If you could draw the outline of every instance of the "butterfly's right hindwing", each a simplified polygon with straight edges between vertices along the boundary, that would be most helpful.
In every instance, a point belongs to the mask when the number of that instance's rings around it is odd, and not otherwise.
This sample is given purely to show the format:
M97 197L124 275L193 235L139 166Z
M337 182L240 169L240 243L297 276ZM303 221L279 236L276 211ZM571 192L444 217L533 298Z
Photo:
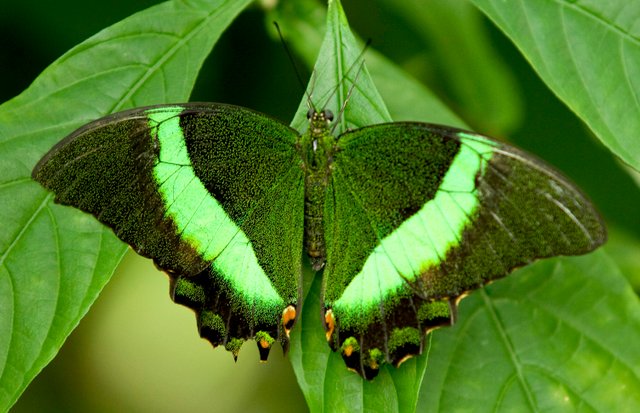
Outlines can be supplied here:
M55 193L57 202L79 208L94 215L143 256L149 257L171 276L173 300L190 306L196 311L201 334L216 345L223 344L236 355L243 340L256 336L263 349L267 349L276 338L286 345L288 331L294 319L299 298L303 226L303 180L295 145L298 134L285 125L258 113L233 106L213 104L159 105L127 111L98 120L78 130L54 147L34 169L33 178Z

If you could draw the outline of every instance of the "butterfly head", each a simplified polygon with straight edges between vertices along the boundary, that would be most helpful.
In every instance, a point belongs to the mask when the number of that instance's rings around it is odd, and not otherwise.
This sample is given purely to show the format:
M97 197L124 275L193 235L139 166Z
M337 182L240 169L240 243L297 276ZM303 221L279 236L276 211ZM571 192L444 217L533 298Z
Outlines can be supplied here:
M311 132L315 134L320 134L328 129L329 125L333 121L334 117L333 113L330 110L326 109L319 111L312 107L307 111L307 118L309 122Z

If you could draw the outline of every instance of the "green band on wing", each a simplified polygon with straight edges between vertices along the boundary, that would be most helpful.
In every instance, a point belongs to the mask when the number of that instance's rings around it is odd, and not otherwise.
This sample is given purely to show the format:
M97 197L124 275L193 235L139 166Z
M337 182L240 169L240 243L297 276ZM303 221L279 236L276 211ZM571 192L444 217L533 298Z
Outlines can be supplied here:
M479 204L479 200L475 189L476 175L482 174L492 153L493 144L477 135L461 134L462 143L434 198L424 204L421 209L380 242L367 259L361 271L354 277L338 300L332 306L341 317L341 323L349 325L370 310L377 309L381 301L400 291L407 281L416 281L418 276L445 259L447 252L460 243L462 234Z
M165 214L173 220L180 232L180 236L197 250L204 260L213 262L213 267L233 290L238 292L245 304L253 306L282 307L284 303L259 264L250 241L245 234L230 218L216 199L212 197L198 177L194 173L185 144L179 116L183 109L179 107L170 110L165 107L160 111L148 110L151 132L156 135L160 146L159 161L154 168L154 175L166 208ZM234 277L234 273L243 275Z

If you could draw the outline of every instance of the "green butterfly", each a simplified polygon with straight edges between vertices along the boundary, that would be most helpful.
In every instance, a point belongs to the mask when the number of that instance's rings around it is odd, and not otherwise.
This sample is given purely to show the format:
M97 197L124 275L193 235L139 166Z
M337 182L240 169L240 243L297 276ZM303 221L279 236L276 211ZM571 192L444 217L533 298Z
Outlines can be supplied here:
M397 364L423 351L426 331L454 323L457 303L465 294L538 258L586 253L605 242L605 227L591 204L577 188L543 162L509 145L472 132L425 123L403 122L380 124L347 131L336 137L331 133L332 113L311 108L307 132L301 133L264 114L231 105L211 103L190 103L145 107L114 114L85 125L52 148L33 170L33 178L55 193L57 202L87 211L114 230L117 236L170 275L173 300L196 310L199 335L237 355L244 340L255 338L263 361L276 340L287 350L289 333L301 309L302 261L305 250L315 270L323 270L322 318L329 346L341 353L348 367L370 380L384 363Z

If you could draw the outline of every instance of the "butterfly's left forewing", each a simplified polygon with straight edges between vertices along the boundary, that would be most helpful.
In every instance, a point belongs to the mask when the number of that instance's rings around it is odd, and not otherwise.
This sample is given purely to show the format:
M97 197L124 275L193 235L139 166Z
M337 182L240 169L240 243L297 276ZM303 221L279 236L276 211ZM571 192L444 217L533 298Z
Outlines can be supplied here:
M298 134L287 126L256 112L228 105L212 104L183 104L140 108L107 117L85 126L54 147L34 169L34 178L55 193L57 202L74 206L93 214L139 253L150 258L171 276L173 299L196 310L200 334L216 345L223 344L236 355L243 340L256 337L264 357L274 340L279 339L286 347L288 334L295 318L300 292L304 187L299 157L295 147Z
M395 123L365 127L339 136L333 160L325 210L325 232L327 252L323 294L327 338L332 346L340 350L348 365L370 379L383 363L398 364L408 356L422 352L425 330L453 322L458 297L535 259L557 255L572 255L588 252L605 241L605 229L593 207L575 187L548 166L515 148L479 135L455 129L420 123Z

